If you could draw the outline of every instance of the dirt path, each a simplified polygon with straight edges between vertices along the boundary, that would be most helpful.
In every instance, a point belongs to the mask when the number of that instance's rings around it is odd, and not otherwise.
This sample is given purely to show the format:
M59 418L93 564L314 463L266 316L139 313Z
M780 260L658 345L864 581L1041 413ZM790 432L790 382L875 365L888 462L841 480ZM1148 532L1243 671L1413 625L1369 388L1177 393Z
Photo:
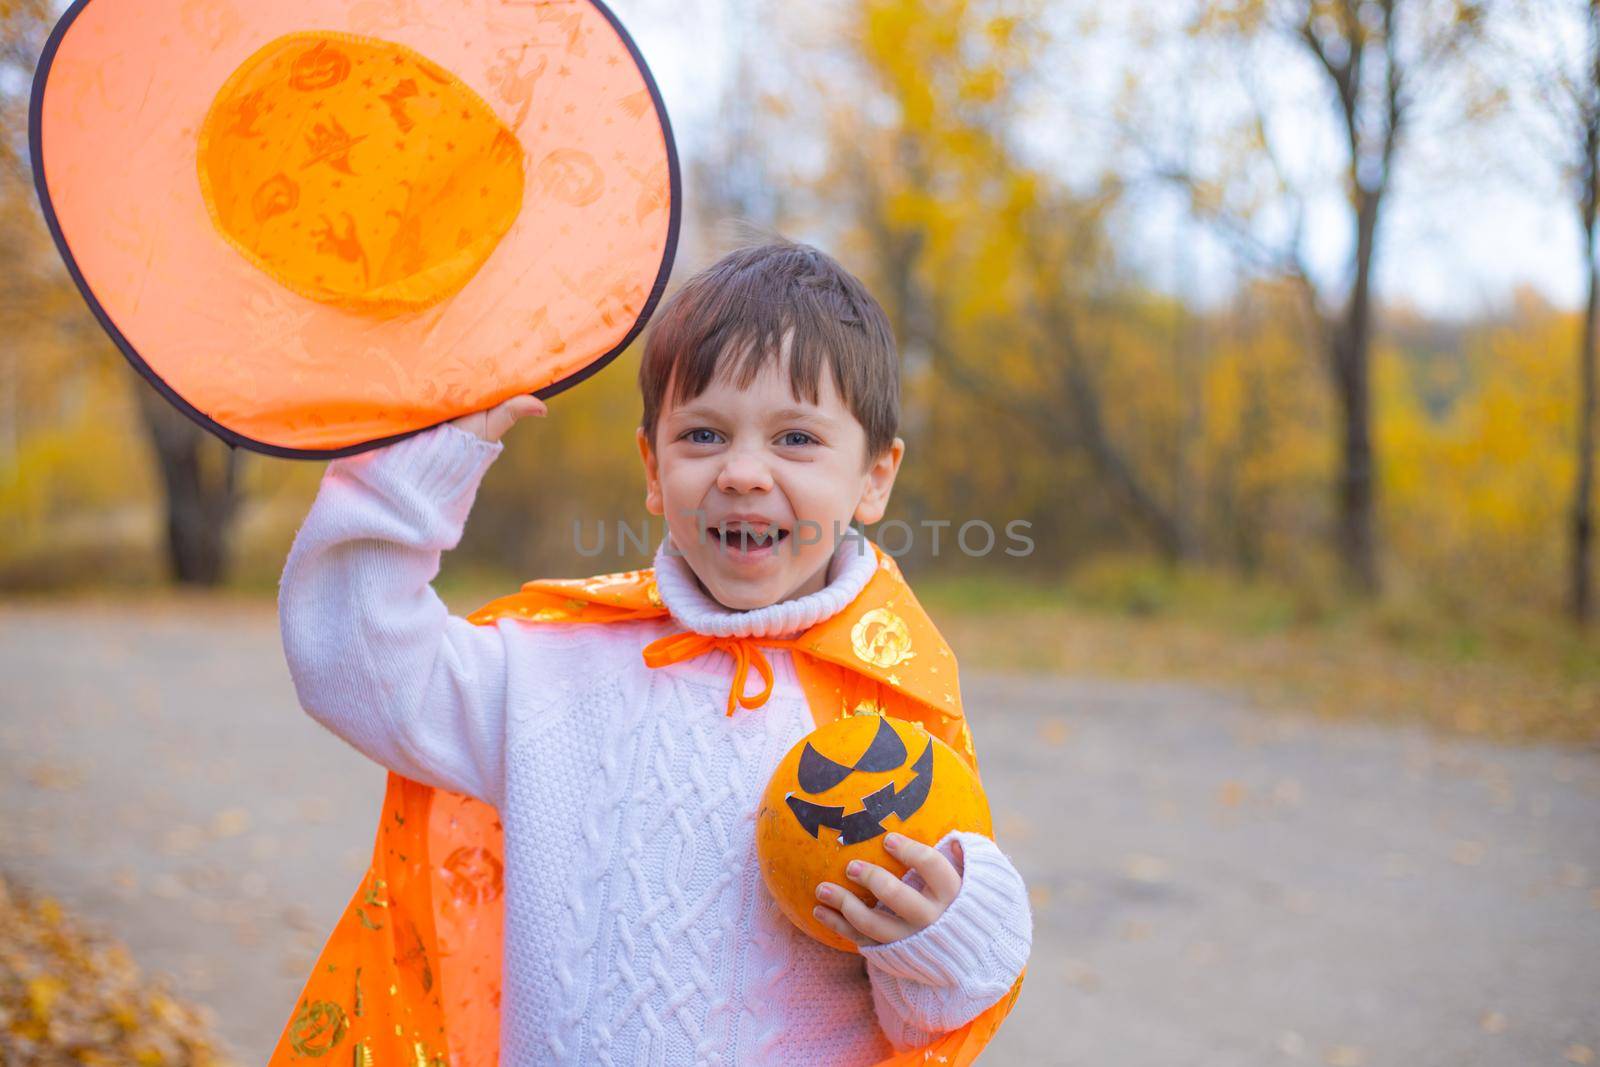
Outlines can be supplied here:
M1140 1067L1308 1063L1364 1066L1600 1064L1600 754L1551 748L1509 749L1249 710L1227 694L1196 687L971 676L964 683L1002 840L1035 892L1036 946L1024 994L988 1062ZM191 608L0 608L0 866L109 927L149 970L170 972L182 990L212 1008L243 1064L263 1063L313 958L365 863L384 775L297 711L269 608L204 604Z

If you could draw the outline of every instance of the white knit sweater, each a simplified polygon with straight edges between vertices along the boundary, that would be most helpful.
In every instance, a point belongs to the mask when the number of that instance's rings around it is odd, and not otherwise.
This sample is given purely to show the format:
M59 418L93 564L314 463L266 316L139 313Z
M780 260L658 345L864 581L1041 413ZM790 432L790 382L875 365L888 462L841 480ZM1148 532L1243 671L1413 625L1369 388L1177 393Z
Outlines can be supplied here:
M640 652L652 639L677 631L778 636L804 629L848 605L870 578L874 558L847 539L831 561L825 589L753 611L732 612L709 597L666 540L656 558L658 587L671 618L604 624L539 624L507 619L483 627L450 615L431 587L442 552L457 545L481 477L502 449L447 424L373 452L332 462L288 558L280 590L281 637L300 702L311 716L375 761L409 778L480 798L500 809L506 852L503 1063L865 1065L964 1023L1004 995L1020 972L1031 945L1031 918L1022 878L992 840L963 832L964 879L958 898L934 924L909 938L850 954L815 943L782 918L758 877L753 835L760 794L778 761L813 725L787 650L764 650L776 678L767 704L724 715L734 660L720 649L664 668L646 667Z

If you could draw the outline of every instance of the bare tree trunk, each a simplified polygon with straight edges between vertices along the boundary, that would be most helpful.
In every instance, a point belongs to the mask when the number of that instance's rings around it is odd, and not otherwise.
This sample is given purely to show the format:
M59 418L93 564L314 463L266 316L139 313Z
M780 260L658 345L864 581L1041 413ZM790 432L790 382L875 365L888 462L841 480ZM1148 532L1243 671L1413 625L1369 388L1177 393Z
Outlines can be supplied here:
M228 562L229 536L238 501L238 476L241 458L237 450L211 435L142 383L138 384L140 408L162 478L166 508L166 531L170 576L180 584L215 586L223 580Z
M1570 610L1573 621L1586 625L1592 618L1592 571L1594 452L1595 443L1594 420L1596 393L1596 316L1600 309L1600 279L1597 275L1594 212L1591 206L1586 227L1585 241L1588 293L1580 345L1580 404L1577 439L1577 470L1571 509L1571 538Z
M1576 477L1571 505L1571 529L1569 609L1573 621L1584 626L1592 619L1592 564L1596 381L1596 318L1600 311L1600 279L1597 275L1596 250L1596 220L1600 197L1600 4L1591 0L1589 7L1589 78L1580 113L1584 126L1584 154L1581 167L1581 215L1588 291L1579 354L1580 400L1576 445L1577 451Z
M1367 596L1379 593L1381 585L1375 518L1376 474L1373 445L1370 376L1372 321L1372 274L1377 252L1380 209L1389 186L1407 117L1405 86L1417 71L1403 69L1397 12L1402 0L1376 0L1371 5L1355 0L1344 0L1326 9L1315 3L1303 3L1291 32L1323 68L1336 95L1347 144L1346 181L1354 217L1355 243L1350 292L1331 327L1328 350L1342 422L1340 437L1340 469L1336 490L1336 544L1350 587ZM1369 78L1362 73L1381 61L1381 77Z
M1264 454L1271 445L1270 434L1271 413L1264 371L1258 366L1246 365L1242 372L1244 376L1244 400L1236 446L1230 450L1226 460L1230 469L1218 485L1223 486L1230 505L1226 527L1233 549L1233 557L1238 568L1248 579L1258 577L1265 563L1265 532L1270 504L1267 491L1258 487L1248 488L1237 473L1240 467L1254 457Z
M1370 356L1372 327L1371 276L1375 254L1380 194L1364 191L1358 193L1356 257L1354 282L1341 320L1335 327L1332 344L1336 392L1342 415L1341 464L1337 486L1337 543L1347 576L1354 587L1367 594L1378 593L1380 586L1374 530L1375 496L1371 421Z

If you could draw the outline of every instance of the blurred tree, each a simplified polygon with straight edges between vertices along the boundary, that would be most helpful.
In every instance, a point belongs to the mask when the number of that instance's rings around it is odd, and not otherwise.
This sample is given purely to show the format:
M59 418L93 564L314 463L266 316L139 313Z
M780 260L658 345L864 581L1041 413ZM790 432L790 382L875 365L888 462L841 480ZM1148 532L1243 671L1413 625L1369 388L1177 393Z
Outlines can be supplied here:
M1051 489L1036 504L1059 511L1083 508L1082 497L1062 491L1075 462L1084 466L1125 517L1168 559L1181 559L1194 548L1172 488L1151 472L1179 470L1170 459L1172 443L1145 431L1173 423L1170 410L1146 422L1140 405L1168 405L1174 395L1164 368L1145 375L1144 390L1119 394L1111 411L1113 355L1150 354L1155 337L1132 337L1125 324L1153 318L1124 297L1131 292L1116 263L1104 218L1119 194L1114 180L1086 195L1075 194L1029 163L1019 144L1030 81L1041 64L1046 41L1044 7L1033 0L862 0L848 8L840 35L858 72L828 112L833 165L820 184L834 203L847 201L856 224L855 245L902 341L909 396L935 393L909 429L927 439L954 438L962 443L939 453L939 476L947 482L942 517L973 501L962 469L970 467L1016 506L1046 485ZM1167 456L1141 455L1158 441Z
M141 415L160 473L166 506L165 527L169 572L179 584L218 585L226 578L232 527L240 502L241 451L229 446L177 410L153 388L140 381L137 387Z
M1332 395L1304 372L1304 328L1298 317L1301 297L1289 283L1279 279L1248 282L1228 305L1208 317L1206 329L1215 346L1201 383L1207 417L1201 442L1206 462L1205 495L1211 510L1210 533L1225 549L1224 557L1249 576L1267 574L1301 583L1314 571L1318 533L1328 525L1325 487L1329 470L1334 469L1333 442L1326 429L1334 423Z
M1391 191L1400 151L1421 96L1435 89L1442 67L1459 57L1483 23L1483 5L1469 0L1206 0L1192 28L1195 35L1245 45L1269 36L1312 62L1331 94L1339 131L1341 176L1351 236L1348 267L1341 292L1318 282L1303 249L1306 190L1294 186L1263 104L1246 116L1245 144L1267 164L1279 199L1288 202L1292 219L1287 239L1277 243L1263 236L1250 212L1239 210L1234 190L1180 167L1168 174L1189 186L1196 212L1218 223L1253 262L1289 277L1299 287L1316 322L1340 414L1340 461L1337 479L1336 542L1349 581L1358 592L1377 593L1381 584L1374 524L1376 471L1372 434L1371 358L1374 314L1373 282L1385 196ZM1259 57L1246 57L1244 68L1260 62Z
M1596 427L1596 333L1600 304L1600 236L1597 232L1597 205L1600 201L1600 0L1518 0L1503 6L1496 36L1499 80L1521 125L1522 143L1532 142L1538 158L1555 165L1563 191L1573 205L1581 237L1587 297L1577 348L1578 380L1577 416L1573 444L1576 461L1568 509L1567 611L1581 625L1593 619L1593 564Z
M722 5L718 16L729 57L718 95L716 136L704 138L703 147L690 161L697 197L694 219L703 223L735 219L759 228L778 229L789 214L785 195L792 187L781 174L782 166L775 149L783 140L773 127L782 117L774 113L783 91L768 84L783 76L783 63L769 52L773 43L768 37L776 17L769 0L748 0Z
M0 472L4 472L4 496L39 501L51 493L71 495L66 486L48 484L76 470L89 477L127 461L106 439L106 424L117 418L97 386L105 368L119 362L68 278L37 210L26 136L29 80L55 18L47 0L11 0L0 6L0 109L5 117L0 142L0 252L8 268L0 282L0 317L8 340L0 369ZM239 454L172 409L147 383L123 367L120 375L137 396L145 432L160 471L165 492L167 545L172 577L183 583L214 584L224 578L227 543L238 501ZM61 430L78 420L85 430L64 440Z
M21 0L0 5L0 120L0 247L8 268L0 277L0 309L9 342L2 350L6 363L0 383L0 459L18 456L36 397L31 394L22 363L25 348L53 331L42 328L43 323L53 323L71 309L75 297L63 273L51 267L55 254L34 206L28 150L26 75L32 71L50 24L46 0Z

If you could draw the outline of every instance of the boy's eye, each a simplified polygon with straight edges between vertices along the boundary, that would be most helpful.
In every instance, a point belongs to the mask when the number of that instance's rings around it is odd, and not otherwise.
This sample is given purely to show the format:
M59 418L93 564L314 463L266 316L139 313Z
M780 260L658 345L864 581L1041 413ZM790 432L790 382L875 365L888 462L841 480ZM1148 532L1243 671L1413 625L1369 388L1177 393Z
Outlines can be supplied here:
M701 427L689 430L682 435L682 439L694 444L709 444L716 443L720 438L718 432L707 428ZM815 442L815 437L803 431L788 431L780 436L779 443L785 446L803 446Z

